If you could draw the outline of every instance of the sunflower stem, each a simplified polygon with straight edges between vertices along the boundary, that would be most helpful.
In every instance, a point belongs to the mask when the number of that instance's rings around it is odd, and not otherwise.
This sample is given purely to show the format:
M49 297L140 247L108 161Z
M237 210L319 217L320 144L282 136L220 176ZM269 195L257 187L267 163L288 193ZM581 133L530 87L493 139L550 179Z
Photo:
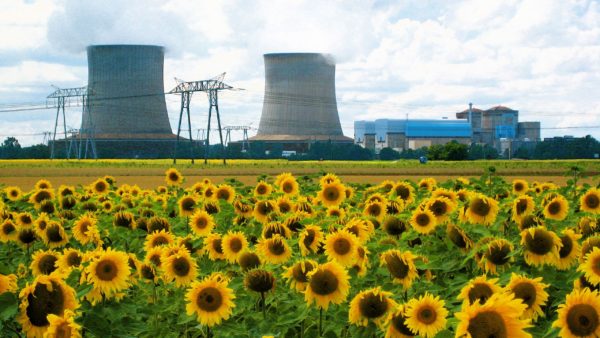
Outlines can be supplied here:
M322 326L323 314L323 310L324 309L320 308L319 313L319 328L318 326L319 333L319 337L322 337Z
M266 306L265 293L263 292L261 292L261 304L263 316L263 319L266 320Z
M207 330L206 335L207 338L211 338L212 337L212 333L210 328L211 327L207 326Z

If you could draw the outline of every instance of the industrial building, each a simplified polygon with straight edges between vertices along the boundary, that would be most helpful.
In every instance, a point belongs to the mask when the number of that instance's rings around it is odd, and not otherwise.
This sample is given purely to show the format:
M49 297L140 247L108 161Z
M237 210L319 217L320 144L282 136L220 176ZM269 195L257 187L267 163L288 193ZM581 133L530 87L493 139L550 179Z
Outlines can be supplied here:
M89 109L83 113L81 132L84 137L94 137L99 154L104 157L122 157L143 158L166 157L171 155L176 137L172 132L166 108L163 74L164 48L160 46L144 45L96 45L87 47L88 69Z
M335 63L331 55L315 53L273 53L264 55L265 75L265 87L263 107L257 135L249 139L250 143L265 143L266 149L277 148L284 151L306 152L312 143L322 141L326 142L351 144L354 140L343 135L337 108L335 85Z
M428 147L435 144L444 144L454 140L460 143L471 144L472 134L471 125L467 122L456 120L424 120L378 119L374 121L355 121L354 125L355 137L355 143L377 152L383 148L388 147L398 151L402 151L406 149L417 149L423 147Z

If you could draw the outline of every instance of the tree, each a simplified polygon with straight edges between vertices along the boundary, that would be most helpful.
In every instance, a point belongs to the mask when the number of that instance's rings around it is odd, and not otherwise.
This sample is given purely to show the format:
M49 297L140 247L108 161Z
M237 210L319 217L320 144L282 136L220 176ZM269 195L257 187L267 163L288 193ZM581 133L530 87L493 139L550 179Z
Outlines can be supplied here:
M381 160L385 160L383 161L392 160L396 160L400 158L400 153L397 151L391 148L387 147L383 148L382 148L379 154L380 161Z
M445 156L444 151L445 153L444 145L436 144L430 146L427 150L427 157L431 160L443 160Z
M7 137L4 141L0 147L0 158L7 159L12 159L19 158L19 154L21 149L21 147L18 141L15 137Z
M453 161L458 161L467 160L469 156L468 147L467 145L459 143L454 140L444 145L444 160Z

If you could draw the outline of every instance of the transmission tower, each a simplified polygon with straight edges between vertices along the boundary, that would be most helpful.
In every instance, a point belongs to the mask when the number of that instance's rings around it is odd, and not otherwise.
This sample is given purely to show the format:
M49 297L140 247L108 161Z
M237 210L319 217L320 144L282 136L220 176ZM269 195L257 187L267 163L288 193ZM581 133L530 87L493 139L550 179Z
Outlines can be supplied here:
M62 126L63 128L66 158L70 160L70 146L68 142L67 124L66 123L65 107L76 106L82 106L82 114L87 109L88 101L87 99L89 92L87 87L67 88L62 89L55 87L57 89L47 97L46 105L48 108L57 107L54 129L52 136L51 152L50 156L51 160L55 158L55 150L56 136L59 122L59 118L62 113ZM76 151L77 157L78 159L82 158L80 152ZM93 155L96 159L95 147L93 145ZM83 130L82 128L79 133L79 137L81 138ZM80 144L79 150L81 150L81 146ZM91 142L94 143L92 138Z
M167 94L181 94L181 106L179 118L177 137L173 159L173 163L176 164L177 150L178 144L180 140L181 126L184 109L186 111L191 151L191 162L194 163L193 148L193 142L191 128L190 107L191 97L194 92L206 92L209 100L208 123L206 130L206 135L204 161L205 165L208 159L210 144L209 140L210 134L212 113L214 108L216 115L221 145L224 150L224 145L218 103L218 92L221 90L234 90L233 87L223 83L225 72L209 80L194 81L188 82L178 80L179 84ZM223 150L223 164L226 164L225 153Z
M72 150L73 151L75 156L79 159L78 140L78 136L80 132L78 129L69 129L68 132L70 136L65 138L65 142L66 142L68 138L68 145L67 158L70 158L71 154Z
M231 131L243 131L242 146L242 152L249 150L249 143L248 130L252 130L252 127L248 126L226 126L223 128L226 132L225 142L225 146L228 146L231 141Z

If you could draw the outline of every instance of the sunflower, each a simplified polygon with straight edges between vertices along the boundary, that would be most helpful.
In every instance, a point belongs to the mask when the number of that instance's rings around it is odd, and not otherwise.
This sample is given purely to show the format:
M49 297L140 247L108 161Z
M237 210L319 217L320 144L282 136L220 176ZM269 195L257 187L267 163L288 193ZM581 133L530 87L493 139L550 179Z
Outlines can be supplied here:
M144 247L146 251L157 246L163 246L173 244L175 239L173 235L169 232L164 231L166 230L162 230L160 231L156 231L151 234L147 234Z
M233 203L234 207L235 213L241 216L248 217L252 216L253 210L253 205L249 204L248 203L238 199Z
M184 182L183 181L183 177L180 172L177 169L173 168L169 168L165 173L165 182L169 185L179 185Z
M585 255L585 259L583 264L578 267L578 271L584 272L586 278L591 284L596 285L600 285L600 248L594 247L590 252Z
M44 335L44 338L81 338L81 326L75 322L75 313L70 310L65 310L63 316L58 316L54 314L49 314L47 318L49 325L47 330Z
M528 195L520 195L513 201L512 208L512 217L515 221L520 222L523 217L532 213L535 207L535 203L532 197Z
M584 211L596 214L600 213L600 190L594 188L590 188L585 194L581 196L580 201L580 209Z
M299 185L295 178L296 177L294 177L290 175L282 179L278 184L280 191L284 193L286 195L297 195L299 192Z
M96 225L98 220L90 213L86 213L79 218L75 223L72 229L73 236L80 244L85 245L85 244L95 242L101 238L100 238Z
M526 193L529 189L529 185L528 185L527 181L520 179L514 179L512 183L512 193L516 195L522 195Z
M346 230L340 230L326 236L324 243L324 250L329 260L335 260L343 266L346 267L352 266L357 260L357 248L359 245L357 237Z
M146 252L146 255L144 260L146 263L150 263L157 267L161 267L162 262L161 261L162 255L163 257L164 248L163 246L159 246L153 248Z
M284 274L283 272L283 277L287 279L290 284L290 286L293 290L294 288L299 292L303 292L306 288L308 281L308 275L312 270L318 266L317 262L313 260L302 260L297 262L293 265L286 268Z
M461 290L457 298L458 300L462 300L462 306L463 310L467 307L476 304L484 304L495 294L502 293L502 288L498 284L498 278L490 279L483 275L470 280Z
M100 252L98 257L92 260L85 270L87 277L87 282L93 284L94 288L106 295L110 295L128 288L129 286L128 280L131 272L128 263L128 257L126 253L114 250L112 248L108 248L107 250Z
M155 268L152 264L146 263L142 263L139 268L139 272L141 279L145 281L146 283L151 282L155 284L159 283L158 282L158 276Z
M237 262L240 267L241 267L242 271L247 271L258 267L261 265L261 261L258 255L255 253L251 251L247 250L244 250L238 257Z
M40 213L37 219L33 222L35 233L40 237L44 237L46 228L50 222L50 217L45 213Z
M56 276L50 276L42 275L35 278L33 282L22 289L19 295L20 300L18 320L22 327L22 331L26 333L28 337L42 338L49 328L50 322L48 319L49 315L63 316L67 310L75 310L79 305L75 296L75 291L60 278Z
M213 218L210 214L203 210L199 209L194 212L188 223L191 229L194 234L200 236L205 237L209 235L215 227L215 223Z
M197 269L195 261L187 250L180 250L175 253L167 256L163 254L161 261L161 268L164 272L164 276L167 281L174 281L177 287L190 285L196 278L197 274Z
M396 216L392 215L387 215L382 223L382 228L387 234L391 236L398 237L407 230L407 225L405 221Z
M585 240L582 244L581 249L580 262L583 263L587 254L591 252L595 247L600 248L600 236L593 236L595 237L590 237Z
M235 197L235 189L231 186L226 184L222 184L218 186L217 186L216 190L214 194L216 199L221 200L222 200L228 203L232 203L234 201Z
M406 322L406 309L405 305L398 305L394 311L390 311L386 320L387 329L385 334L385 338L409 338L417 336L408 328Z
M527 264L537 266L547 264L554 265L559 259L559 251L562 246L562 243L559 237L553 232L548 230L542 226L531 228L521 231L521 243L525 248L524 257Z
M397 198L394 200L388 200L386 207L386 214L389 215L395 215L403 211L406 206L404 200L400 199L401 198Z
M446 326L446 318L449 312L444 308L445 302L438 296L435 297L427 292L417 299L411 299L407 305L406 316L406 324L410 330L424 337L433 337Z
M559 336L566 338L589 337L595 337L600 336L600 294L596 292L591 292L588 288L578 291L574 291L566 296L565 304L558 305L558 319L554 321L552 326L560 329Z
M535 278L531 278L513 273L509 283L505 288L506 291L513 293L516 299L521 299L526 306L527 306L521 317L523 319L530 319L535 322L539 316L545 317L541 307L545 306L549 296L545 290L548 286L548 284L544 284L541 277Z
M232 263L237 262L239 256L242 252L248 248L248 242L243 232L233 232L229 231L227 234L222 237L222 250L226 260Z
M548 219L561 220L565 219L568 213L569 207L568 201L561 195L557 195L557 196L551 199L545 206L543 211L544 217Z
M0 242L4 243L9 241L13 241L17 239L18 235L18 231L17 227L11 219L5 219L0 225Z
M110 188L110 187L109 183L105 180L101 178L100 178L91 184L91 189L95 195L104 195L108 193Z
M456 337L498 337L531 338L532 336L524 330L530 326L528 321L518 319L526 308L520 299L516 299L511 295L494 294L484 304L476 303L470 306L463 308L461 312L456 313L455 316L459 321L456 331Z
M54 248L63 246L67 243L69 239L62 225L55 221L50 221L43 232L42 239L48 248Z
M17 238L17 243L18 243L23 246L30 247L33 242L37 240L37 238L35 232L32 228L24 227L23 227L18 231Z
M65 272L66 276L72 269L80 267L83 260L83 254L78 250L73 248L69 248L64 250L58 259L55 263L58 269Z
M273 188L270 184L264 181L259 181L261 182L258 182L254 189L254 196L257 197L265 197L271 194Z
M582 235L586 237L591 235L594 234L597 230L598 225L597 221L593 218L588 216L584 216L579 219L578 225L577 223L578 232L582 234Z
M330 303L339 304L346 300L350 288L349 281L349 277L346 271L342 266L332 261L327 263L319 265L308 274L308 284L305 291L305 300L309 306L314 302L318 308L327 310Z
M311 205L311 201L310 203L307 198L303 197L299 197L295 206L295 210L294 210L297 214L302 213L300 214L304 214L307 216L312 216L314 212Z
M276 186L280 186L282 181L283 182L286 179L291 177L293 178L294 176L289 172L283 172L276 176L274 183Z
M443 224L448 221L451 214L457 207L456 203L452 200L446 197L442 196L433 197L428 200L425 205L425 208L430 210L436 218L436 224Z
M45 179L39 179L35 184L34 188L39 190L40 189L52 189L53 187L50 181L49 181Z
M56 252L49 250L48 251L38 250L32 257L32 261L30 265L31 270L34 276L47 275L59 274L60 272L57 268L57 262L60 256Z
M265 270L259 269L254 269L247 272L244 278L244 286L248 289L255 292L263 294L270 291L274 289L276 280L275 279L271 272Z
M344 185L339 182L333 182L322 185L321 190L317 193L317 197L320 202L326 207L339 206L346 198L345 189Z
M506 268L513 259L511 256L514 248L513 244L504 238L500 238L498 239L494 239L486 243L481 259L478 263L483 268L486 273L497 274L497 270Z
M370 320L372 321L380 327L387 318L388 313L397 306L396 302L391 298L392 292L381 291L381 287L376 287L371 289L365 290L360 292L354 297L350 303L349 316L349 323L361 326L367 326Z
M409 251L404 252L394 249L384 252L380 256L380 265L385 266L390 274L394 282L402 285L406 289L410 288L413 281L419 276L414 262L416 257Z
M522 231L526 229L533 228L531 227L543 226L544 224L543 220L533 214L529 214L522 217L518 222L519 229Z
M298 242L300 249L302 255L305 256L311 253L316 253L324 237L323 233L320 227L312 225L308 225L300 234Z
M581 246L578 241L583 235L576 234L572 229L568 229L563 230L561 238L562 246L559 251L559 260L555 264L558 270L567 270L576 263L581 253Z
M345 218L346 214L345 210L344 209L337 206L331 206L333 207L328 207L326 211L326 215L329 217L335 218L343 220Z
M466 253L470 250L473 245L473 241L470 238L461 227L448 222L446 229L446 234L448 238L457 248Z
M208 253L210 259L214 261L220 259L225 259L224 253L222 249L222 237L218 234L212 233L205 237L203 252L204 251Z
M591 291L596 291L596 292L600 291L600 287L599 285L595 285L591 283L586 279L585 274L583 274L573 281L573 290L581 290L585 288L587 288Z
M4 293L9 292L13 293L17 291L18 289L17 280L17 276L14 274L6 275L0 274L0 295Z
M399 198L403 200L405 204L406 205L411 204L413 202L415 195L413 186L407 182L399 182L395 184L390 192L390 194Z
M341 181L338 176L332 173L327 173L320 178L319 181L320 186L322 187L327 184L337 183L341 183Z
M265 223L269 218L270 214L276 211L276 206L274 202L270 200L260 200L262 201L257 201L254 207L253 214L256 220L262 223Z
M435 215L428 209L423 209L417 208L413 213L410 222L414 230L421 234L428 234L432 232L436 229L437 224Z
M429 178L424 178L419 181L417 185L418 185L419 189L421 189L429 191L433 191L437 186L437 182L434 178L428 177Z
M18 201L21 197L22 196L22 192L20 188L15 186L9 186L4 189L7 199L13 202L14 202Z
M193 196L189 195L181 197L178 201L178 205L179 215L185 217L187 217L193 215L196 209L197 199Z
M477 224L489 225L493 223L497 216L499 208L498 207L497 201L484 195L480 194L476 194L470 199L468 207L466 211L466 215L470 223Z
M287 239L291 238L291 232L289 228L285 225L278 222L272 222L263 226L262 233L262 237L266 239L273 237L275 235L280 235L285 238Z
M16 218L17 224L22 227L24 227L28 228L32 226L34 222L33 218L31 214L27 212L22 212L18 214L17 213Z
M113 223L114 226L123 227L131 229L135 229L137 227L134 216L132 213L124 211L119 211L114 214Z
M257 245L257 249L262 258L265 262L273 264L277 264L284 263L288 261L292 254L291 250L286 241L285 238L279 235L274 235L273 237L266 239L260 239Z
M209 277L199 281L194 282L186 294L186 311L188 315L196 314L199 323L211 327L218 324L230 317L235 306L233 300L236 298L232 289L228 288L228 281Z
M54 194L53 190L49 189L39 189L29 196L29 202L33 204L37 208L39 208L40 204L45 200L53 200L54 198Z

